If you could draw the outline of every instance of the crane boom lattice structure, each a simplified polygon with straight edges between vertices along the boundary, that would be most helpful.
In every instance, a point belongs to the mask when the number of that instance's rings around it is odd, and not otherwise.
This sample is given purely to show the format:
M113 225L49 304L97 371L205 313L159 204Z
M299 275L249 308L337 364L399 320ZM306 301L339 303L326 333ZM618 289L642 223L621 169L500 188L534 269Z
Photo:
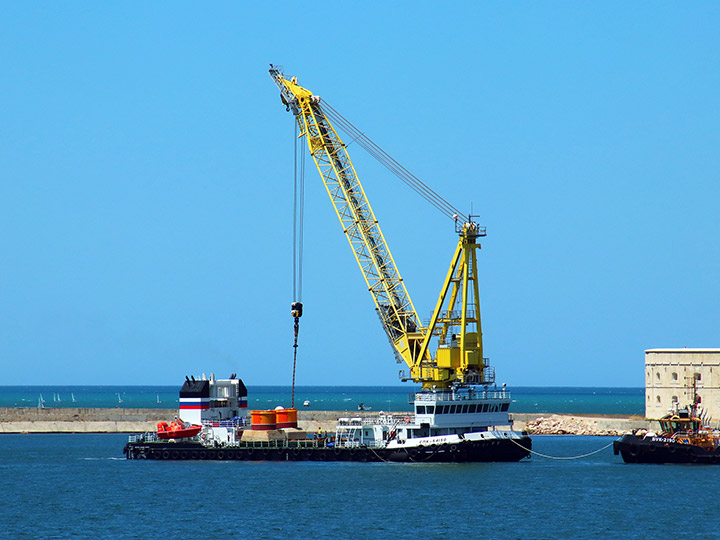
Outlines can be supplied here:
M418 316L343 142L323 110L320 99L298 84L296 78L286 79L279 68L271 67L270 74L280 91L282 101L295 116L299 129L300 137L304 137L375 304L376 310L398 360L406 363L410 369L409 379L429 387L445 387L456 384L486 384L490 382L482 353L475 249L480 248L475 239L485 232L470 220L457 230L461 237L449 272L429 326L423 327ZM436 358L431 357L429 349L430 339L436 335L440 338ZM462 308L458 313L454 305L461 296ZM460 334L452 333L457 326Z

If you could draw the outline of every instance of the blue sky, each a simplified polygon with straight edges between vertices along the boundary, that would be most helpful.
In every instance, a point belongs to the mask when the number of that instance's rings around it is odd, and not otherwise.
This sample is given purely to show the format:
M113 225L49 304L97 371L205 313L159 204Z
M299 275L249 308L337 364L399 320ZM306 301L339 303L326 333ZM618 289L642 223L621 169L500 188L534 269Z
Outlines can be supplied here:
M643 386L643 349L659 347L718 347L719 343L720 61L720 8L714 3L613 2L493 3L469 2L313 3L5 3L0 6L0 360L4 384L175 384L187 374L238 372L248 384L290 384L292 356L291 267L293 125L266 70L274 62L332 105L414 173L458 207L473 210L488 229L480 260L485 349L501 380L511 385ZM370 299L316 171L307 168L304 304L298 370L298 384L397 384L397 368ZM453 225L356 147L350 153L420 316L429 317L456 243Z

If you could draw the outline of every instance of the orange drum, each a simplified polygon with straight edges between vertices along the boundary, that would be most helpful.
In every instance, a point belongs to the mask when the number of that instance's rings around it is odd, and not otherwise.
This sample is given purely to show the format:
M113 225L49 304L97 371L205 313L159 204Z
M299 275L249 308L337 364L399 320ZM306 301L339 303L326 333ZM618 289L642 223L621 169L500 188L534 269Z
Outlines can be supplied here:
M268 411L251 411L251 430L266 431L276 429L277 420L276 415L276 411L272 410Z
M277 429L288 428L297 428L297 409L293 408L286 409L276 410L276 415Z

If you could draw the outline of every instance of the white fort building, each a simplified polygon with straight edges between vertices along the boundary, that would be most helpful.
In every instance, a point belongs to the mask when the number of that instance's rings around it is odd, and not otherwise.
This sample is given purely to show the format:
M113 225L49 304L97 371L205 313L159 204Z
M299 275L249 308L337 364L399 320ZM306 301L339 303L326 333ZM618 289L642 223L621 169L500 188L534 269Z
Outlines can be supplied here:
M691 404L693 397L693 380L700 402L699 407L708 412L713 419L712 424L720 422L720 349L716 348L699 349L677 348L675 349L650 349L645 351L645 414L647 419L658 419L672 410L676 402L681 407Z

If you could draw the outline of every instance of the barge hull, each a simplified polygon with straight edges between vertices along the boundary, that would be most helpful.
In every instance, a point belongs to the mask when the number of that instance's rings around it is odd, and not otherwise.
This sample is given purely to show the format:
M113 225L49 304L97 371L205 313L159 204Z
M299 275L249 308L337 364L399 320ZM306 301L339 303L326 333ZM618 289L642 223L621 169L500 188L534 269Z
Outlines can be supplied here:
M361 447L293 447L287 446L265 447L243 446L209 447L197 442L131 442L126 445L123 451L127 459L178 461L190 460L197 461L338 461L373 462L515 462L529 456L532 445L530 437L524 437L517 440L502 439L475 441L464 441L458 444L450 444L385 448Z

